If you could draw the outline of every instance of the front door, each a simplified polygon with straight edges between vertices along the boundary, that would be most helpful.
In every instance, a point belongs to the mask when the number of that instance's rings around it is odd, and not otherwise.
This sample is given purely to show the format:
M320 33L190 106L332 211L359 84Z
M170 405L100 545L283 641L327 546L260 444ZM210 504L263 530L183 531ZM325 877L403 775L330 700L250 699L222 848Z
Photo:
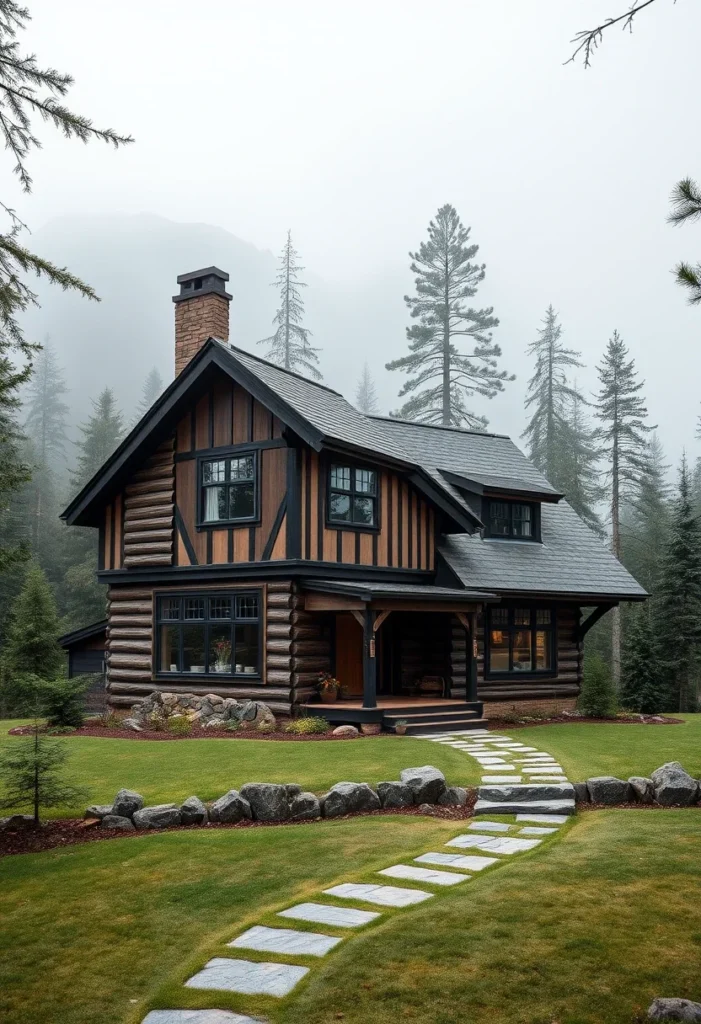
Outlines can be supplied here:
M336 618L335 671L336 677L340 682L344 692L353 697L363 697L363 631L357 620L349 613L337 613Z

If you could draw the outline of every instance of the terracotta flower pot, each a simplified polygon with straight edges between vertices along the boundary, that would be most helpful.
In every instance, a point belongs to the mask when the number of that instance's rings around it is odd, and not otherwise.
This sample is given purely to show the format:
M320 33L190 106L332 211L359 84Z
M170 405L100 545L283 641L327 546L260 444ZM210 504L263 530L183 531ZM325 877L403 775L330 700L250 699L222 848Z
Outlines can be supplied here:
M337 689L333 688L322 688L321 693L322 702L329 703L333 703L337 701L338 693Z

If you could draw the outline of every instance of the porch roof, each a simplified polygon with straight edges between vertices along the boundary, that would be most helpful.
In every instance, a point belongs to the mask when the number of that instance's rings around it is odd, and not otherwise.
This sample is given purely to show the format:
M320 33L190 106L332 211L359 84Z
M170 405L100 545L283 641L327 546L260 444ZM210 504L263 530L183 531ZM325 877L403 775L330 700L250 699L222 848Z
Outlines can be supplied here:
M323 579L302 581L303 590L310 592L337 595L354 599L365 604L375 604L389 601L398 603L403 601L413 604L420 602L453 606L461 604L473 605L477 602L500 600L495 594L483 591L473 591L462 588L454 588L386 582Z

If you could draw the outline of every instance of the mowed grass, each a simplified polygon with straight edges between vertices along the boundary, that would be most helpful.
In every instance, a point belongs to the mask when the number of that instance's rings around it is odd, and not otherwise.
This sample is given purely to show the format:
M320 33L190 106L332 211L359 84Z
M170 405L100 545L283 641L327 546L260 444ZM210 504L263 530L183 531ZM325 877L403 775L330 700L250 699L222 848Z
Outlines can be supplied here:
M417 739L391 736L341 741L290 741L205 739L168 741L129 740L72 736L62 737L70 753L67 769L72 781L89 792L89 798L76 806L52 809L46 817L81 817L87 803L109 804L120 787L134 789L144 796L147 804L180 802L193 794L209 801L247 782L299 783L305 790L322 793L339 781L376 782L396 779L403 768L432 764L444 771L449 785L478 785L480 774L477 763L455 749ZM0 722L0 744L24 742L6 734L18 722Z
M546 725L505 731L504 735L557 756L570 781L583 781L592 776L611 775L625 779L633 775L647 776L658 767L669 761L679 761L694 778L701 778L701 714L673 715L685 724L665 725L582 723Z
M319 899L322 889L341 880L368 880L377 869L441 846L458 831L454 823L427 818L364 818L302 826L142 836L8 859L0 863L0 1017L9 1024L135 1024L153 1006L216 1006L263 1014L274 1024L394 1024L403 1020L434 1024L631 1024L656 994L701 998L701 812L686 810L599 811L582 814L564 832L528 854L516 856L415 908L385 912L378 922L345 938L284 1001L182 989L182 981L212 955L226 955L226 942L255 922L305 926L275 918L274 912L300 900Z

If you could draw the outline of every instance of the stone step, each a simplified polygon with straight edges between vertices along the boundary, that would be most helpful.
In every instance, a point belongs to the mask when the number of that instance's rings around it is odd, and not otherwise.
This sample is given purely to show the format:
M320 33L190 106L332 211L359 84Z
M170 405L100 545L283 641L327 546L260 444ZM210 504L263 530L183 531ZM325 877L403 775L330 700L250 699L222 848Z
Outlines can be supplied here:
M439 733L445 733L446 728L459 730L462 732L481 729L485 725L487 720L483 718L474 718L454 716L448 722L442 718L429 722L408 724L406 730L406 735L419 736L426 736Z
M575 805L574 800L559 799L551 800L546 799L523 801L514 800L509 802L503 801L495 801L479 798L475 806L475 813L506 814L553 814L566 816L575 814Z
M310 968L287 964L282 964L267 962L257 962L219 957L214 957L199 972L185 982L186 987L195 989L219 990L248 995L267 995L281 998L287 995L308 972Z
M211 1008L213 1009L177 1009L151 1010L143 1020L141 1024L260 1024L260 1019L256 1019L230 1011Z
M300 931L292 929L279 929L255 925L227 945L232 948L250 949L261 952L305 955L322 957L341 942L341 938L308 931Z
M569 782L540 784L535 782L519 784L480 786L478 790L478 798L495 803L506 802L524 802L550 800L565 800L574 802L575 793L573 785Z

